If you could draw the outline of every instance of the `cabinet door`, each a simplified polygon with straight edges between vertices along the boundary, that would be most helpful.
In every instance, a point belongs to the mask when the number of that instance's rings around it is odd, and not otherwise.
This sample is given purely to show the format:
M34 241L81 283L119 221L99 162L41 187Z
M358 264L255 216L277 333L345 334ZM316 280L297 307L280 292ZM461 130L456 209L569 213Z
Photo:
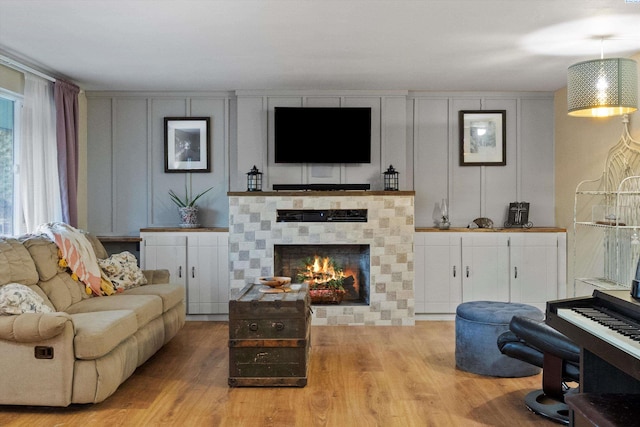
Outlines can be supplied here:
M187 303L187 314L228 314L229 275L228 268L228 233L193 233L188 236Z
M478 300L503 301L509 301L509 250L508 233L482 232L462 233L462 298L463 302Z
M141 259L142 257L142 269L168 269L170 273L170 278L171 282L186 285L186 255L186 236L180 236L159 233L155 234L141 234L143 241Z
M416 287L415 291L416 305L416 312L424 313L453 314L457 306L461 301L461 280L460 265L461 255L460 251L461 245L460 234L448 232L434 232L430 233L417 233L415 250L416 256L415 270L416 274Z
M558 235L554 233L513 233L511 237L510 284L511 301L524 303L533 305L544 311L546 307L546 301L558 299L558 270L559 266L558 259Z

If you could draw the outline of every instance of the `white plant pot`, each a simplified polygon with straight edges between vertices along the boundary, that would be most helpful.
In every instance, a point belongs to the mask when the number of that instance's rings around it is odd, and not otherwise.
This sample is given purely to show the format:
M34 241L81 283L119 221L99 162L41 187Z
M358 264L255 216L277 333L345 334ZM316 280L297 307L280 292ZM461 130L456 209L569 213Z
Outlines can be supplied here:
M179 207L178 209L180 216L181 224L180 222L180 227L185 228L196 228L200 226L198 222L198 209L197 205L192 207Z

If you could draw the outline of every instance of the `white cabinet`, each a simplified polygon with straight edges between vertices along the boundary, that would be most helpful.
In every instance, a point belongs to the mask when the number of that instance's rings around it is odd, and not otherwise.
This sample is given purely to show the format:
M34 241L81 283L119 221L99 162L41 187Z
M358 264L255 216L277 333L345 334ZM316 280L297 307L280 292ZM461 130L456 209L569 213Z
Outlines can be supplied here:
M520 302L536 306L544 311L547 301L565 297L566 289L566 233L534 233L513 233L510 237L510 300L514 302Z
M174 283L178 283L186 286L187 248L187 236L171 233L141 233L142 242L141 245L141 267L144 269L169 269L171 281Z
M228 314L229 285L228 250L228 233L197 233L188 236L187 247L188 262L187 277L187 297L188 301L187 308L189 314Z
M228 314L229 278L228 255L228 232L192 231L188 232L164 231L141 231L141 262L144 269L166 268L171 272L171 282L185 284L187 299L187 314Z
M416 313L441 314L453 314L458 304L469 301L482 300L520 302L533 305L545 311L546 302L564 296L566 269L566 231L559 230L550 232L516 231L469 231L463 232L449 231L417 232L415 238L415 301Z
M462 297L463 302L478 300L509 301L509 236L505 233L470 232L462 235L462 265L463 269L462 282Z
M416 313L454 313L457 306L462 300L461 237L461 233L443 232L436 232L432 233L416 233L414 240L414 259L415 285L414 289L415 309Z

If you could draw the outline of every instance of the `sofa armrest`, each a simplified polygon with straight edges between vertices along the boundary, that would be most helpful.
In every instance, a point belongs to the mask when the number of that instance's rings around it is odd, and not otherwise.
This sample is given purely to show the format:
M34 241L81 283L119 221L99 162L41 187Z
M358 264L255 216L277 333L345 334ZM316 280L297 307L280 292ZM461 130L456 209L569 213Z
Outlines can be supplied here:
M165 269L158 269L154 270L142 270L147 280L147 284L166 284L170 282L170 274L169 270Z
M5 340L24 343L36 342L46 340L55 337L63 332L67 322L72 322L71 318L67 313L61 312L53 313L27 313L16 315L0 316L0 339Z

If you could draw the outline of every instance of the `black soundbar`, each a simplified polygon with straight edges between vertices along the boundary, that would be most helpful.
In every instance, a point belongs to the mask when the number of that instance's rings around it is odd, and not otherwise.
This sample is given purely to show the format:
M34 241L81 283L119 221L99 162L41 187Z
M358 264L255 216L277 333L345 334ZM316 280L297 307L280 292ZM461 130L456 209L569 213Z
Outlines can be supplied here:
M306 191L341 191L354 190L365 191L370 189L370 184L273 184L273 191L299 191L301 190Z

